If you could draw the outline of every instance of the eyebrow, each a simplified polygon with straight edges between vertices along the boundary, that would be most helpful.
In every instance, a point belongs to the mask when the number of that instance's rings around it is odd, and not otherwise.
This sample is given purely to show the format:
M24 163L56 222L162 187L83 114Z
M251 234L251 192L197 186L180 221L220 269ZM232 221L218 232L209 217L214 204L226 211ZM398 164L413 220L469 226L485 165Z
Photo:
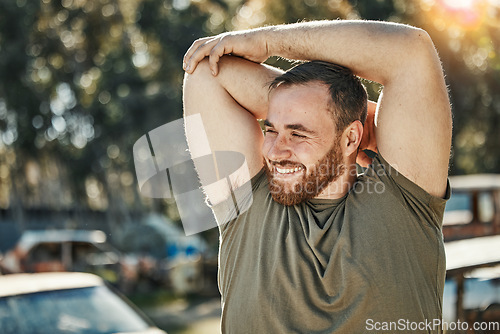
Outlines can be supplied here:
M316 132L307 128L301 124L288 124L284 126L287 129L295 130L306 133L312 134L316 134ZM265 121L264 119L264 125L270 127L274 127L274 126L271 122L266 119Z

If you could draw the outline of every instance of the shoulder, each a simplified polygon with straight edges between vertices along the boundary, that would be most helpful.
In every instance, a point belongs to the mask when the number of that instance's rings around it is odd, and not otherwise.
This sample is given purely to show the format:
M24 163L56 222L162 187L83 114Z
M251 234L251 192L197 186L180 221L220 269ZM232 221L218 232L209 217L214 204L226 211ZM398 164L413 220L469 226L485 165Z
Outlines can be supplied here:
M382 203L386 203L394 208L399 204L408 210L408 206L416 206L423 210L430 210L435 212L437 216L441 216L446 202L450 196L450 188L448 183L446 194L442 197L434 196L417 184L399 172L396 166L390 164L379 154L374 159L372 164L359 176L358 181L353 187L350 194L365 201L376 203L375 206L379 207Z

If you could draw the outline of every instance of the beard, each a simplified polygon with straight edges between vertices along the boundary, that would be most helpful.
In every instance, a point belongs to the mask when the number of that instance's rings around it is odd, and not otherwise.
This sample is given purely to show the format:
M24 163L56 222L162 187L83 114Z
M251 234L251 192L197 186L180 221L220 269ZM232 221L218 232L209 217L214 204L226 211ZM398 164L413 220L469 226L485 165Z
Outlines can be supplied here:
M330 183L335 181L344 173L345 169L342 159L342 154L340 146L340 141L336 140L329 151L311 168L307 168L302 164L287 160L271 163L271 168L265 160L264 162L265 170L269 183L269 187L272 198L277 202L286 206L290 206L298 204L315 197L325 189ZM303 173L302 178L293 184L281 180L275 177L273 166L278 166L290 168L297 167L301 167Z

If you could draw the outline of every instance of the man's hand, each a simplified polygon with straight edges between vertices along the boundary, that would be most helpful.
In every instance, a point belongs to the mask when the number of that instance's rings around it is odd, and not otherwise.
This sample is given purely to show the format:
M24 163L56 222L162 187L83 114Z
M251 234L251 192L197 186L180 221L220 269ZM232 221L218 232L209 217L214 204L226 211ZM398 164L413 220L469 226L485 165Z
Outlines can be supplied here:
M268 44L266 38L266 28L258 29L237 32L225 33L215 36L198 39L193 43L186 53L183 60L183 67L186 72L190 74L195 70L199 62L208 56L209 58L209 64L211 71L215 77L218 73L218 64L219 60L223 55L228 54L242 57L253 62L260 63L266 60L270 55Z
M368 101L367 110L367 117L363 129L363 137L360 144L359 151L357 156L356 161L361 167L366 167L372 163L372 159L362 150L369 150L378 153L377 143L375 133L375 121L376 117L377 103L372 101Z

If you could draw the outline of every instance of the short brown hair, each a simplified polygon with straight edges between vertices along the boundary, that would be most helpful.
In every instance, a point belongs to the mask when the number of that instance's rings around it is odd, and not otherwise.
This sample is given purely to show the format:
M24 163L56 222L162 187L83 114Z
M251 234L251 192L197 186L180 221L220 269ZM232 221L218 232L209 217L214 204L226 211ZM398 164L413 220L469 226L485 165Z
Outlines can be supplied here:
M357 120L361 121L363 125L365 123L367 111L367 94L366 89L359 78L348 68L337 64L321 61L311 61L298 64L273 80L269 86L270 90L276 89L279 86L285 85L286 86L301 85L316 81L326 84L329 89L332 106L332 116L337 127L337 131L343 131L348 125Z

